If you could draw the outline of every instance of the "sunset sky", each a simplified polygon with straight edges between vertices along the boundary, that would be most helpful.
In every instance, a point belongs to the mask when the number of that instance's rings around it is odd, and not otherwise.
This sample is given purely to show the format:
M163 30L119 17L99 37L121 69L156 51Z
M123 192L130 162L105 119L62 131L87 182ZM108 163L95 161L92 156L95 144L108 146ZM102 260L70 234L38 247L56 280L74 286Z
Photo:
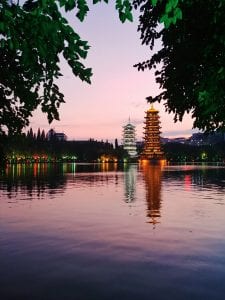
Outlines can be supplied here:
M112 141L116 138L121 141L122 130L122 126L125 125L130 117L132 123L136 125L137 139L141 140L142 138L144 115L149 106L144 98L150 95L155 95L159 92L158 87L155 82L153 73L149 71L139 72L132 66L136 63L148 59L151 54L147 46L142 46L137 29L137 19L132 23L128 22L124 24L120 23L117 13L112 4L108 5L102 3L92 7L85 21L81 24L75 17L73 12L67 16L71 24L80 35L82 39L87 40L91 46L88 57L85 62L86 67L92 67L93 71L92 84L89 85L81 81L73 75L68 66L62 61L61 65L64 76L58 81L61 90L65 96L66 103L61 106L60 111L60 121L55 121L49 126L46 117L42 115L40 111L35 112L30 125L35 130L40 127L46 131L53 127L57 132L64 132L70 140L79 140L93 138L99 140L103 139ZM174 124L173 119L173 115L165 113L164 104L156 104L153 106L160 111L162 137L191 136L192 121L190 117L186 116L183 122Z

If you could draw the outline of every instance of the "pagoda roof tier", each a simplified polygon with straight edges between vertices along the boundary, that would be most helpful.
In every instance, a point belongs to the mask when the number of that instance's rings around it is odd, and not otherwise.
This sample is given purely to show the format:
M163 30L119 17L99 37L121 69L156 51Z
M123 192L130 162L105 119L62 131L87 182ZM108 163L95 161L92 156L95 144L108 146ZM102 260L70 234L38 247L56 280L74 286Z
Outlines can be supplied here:
M160 124L162 123L150 122L147 121L143 123L149 127L160 127Z
M147 114L144 118L146 119L153 118L157 120L159 120L159 116L157 115L151 116L153 115Z
M144 131L145 132L141 132L146 136L150 136L157 135L161 133L161 131L153 132L152 130L151 133L147 133Z
M152 135L156 135L157 133L157 135L161 133L161 131L159 130L151 130L148 132L146 132L146 130L142 133L149 135L154 134Z
M143 129L151 129L158 130L162 128L158 126L157 126L144 126Z
M158 122L149 121L148 120L143 123L146 124L150 126L161 126L159 125L162 123Z

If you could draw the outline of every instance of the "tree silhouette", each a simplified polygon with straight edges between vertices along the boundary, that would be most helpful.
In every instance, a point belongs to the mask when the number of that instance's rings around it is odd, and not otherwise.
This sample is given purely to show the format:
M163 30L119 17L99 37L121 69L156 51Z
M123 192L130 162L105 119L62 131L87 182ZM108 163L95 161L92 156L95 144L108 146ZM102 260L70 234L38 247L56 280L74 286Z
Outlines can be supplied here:
M31 128L30 128L27 133L27 138L29 139L33 139L34 137L33 129Z
M38 128L37 135L37 140L40 141L41 139L41 133L40 128Z
M61 76L59 63L61 54L72 69L73 74L83 81L90 83L91 81L92 70L84 65L82 60L86 58L89 47L87 42L82 40L79 35L69 24L62 12L63 8L66 12L74 10L78 19L83 21L89 9L88 5L86 0L34 0L18 1L12 1L2 0L0 4L0 118L0 133L7 132L12 133L21 132L22 128L29 124L29 118L37 107L40 106L43 113L46 113L50 123L54 119L59 120L59 114L58 109L64 101L64 96L60 91L55 81ZM116 6L121 21L132 20L131 5L128 0L116 1ZM102 0L94 0L94 5Z
M41 141L44 141L46 139L46 135L44 130L42 130L41 135Z
M118 147L118 141L116 137L115 142L115 149L119 148Z
M151 51L156 50L154 46L161 40L162 48L155 53L151 52L150 58L144 62L136 64L137 70L155 69L156 81L162 90L160 94L155 97L151 95L147 98L149 102L164 101L166 110L175 114L174 121L182 120L185 113L190 113L194 121L193 126L204 130L212 131L225 128L225 87L224 83L225 75L225 53L224 49L225 33L225 24L224 20L225 10L225 2L222 0L208 1L198 0L154 0L150 1L144 0L134 0L133 3L135 7L140 9L139 25L138 29L141 33L142 44L148 45ZM159 26L160 22L164 24Z

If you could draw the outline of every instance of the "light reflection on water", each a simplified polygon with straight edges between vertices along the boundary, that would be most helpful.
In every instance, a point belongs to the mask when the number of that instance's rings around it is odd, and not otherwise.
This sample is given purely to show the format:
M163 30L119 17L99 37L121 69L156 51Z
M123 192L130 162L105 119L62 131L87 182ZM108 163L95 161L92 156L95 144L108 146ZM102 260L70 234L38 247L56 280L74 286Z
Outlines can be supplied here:
M69 164L35 164L30 166L20 165L8 166L5 173L0 176L0 258L1 262L0 275L0 299L149 299L224 299L225 288L223 282L225 275L225 170L221 168L212 168L191 166L165 167L144 165L90 164L83 165Z

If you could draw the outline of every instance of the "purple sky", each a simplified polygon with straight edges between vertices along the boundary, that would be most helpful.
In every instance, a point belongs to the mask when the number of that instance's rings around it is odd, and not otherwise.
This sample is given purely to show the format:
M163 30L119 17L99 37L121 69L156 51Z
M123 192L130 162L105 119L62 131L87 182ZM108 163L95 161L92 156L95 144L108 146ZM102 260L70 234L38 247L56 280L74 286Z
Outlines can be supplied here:
M31 126L35 131L39 127L48 130L53 127L57 132L64 132L68 137L68 139L86 139L93 138L99 140L113 140L116 138L121 139L122 131L122 126L126 124L130 115L131 122L136 125L137 139L141 140L142 138L144 115L149 106L145 100L146 96L158 94L158 87L155 82L153 73L149 71L139 72L132 65L146 59L150 56L150 51L147 46L142 46L139 37L137 30L137 19L132 23L128 22L124 24L120 23L117 13L112 4L108 5L102 3L92 7L85 21L81 24L71 12L68 16L71 24L84 40L87 40L91 46L88 57L85 62L85 66L92 67L93 71L92 84L89 85L81 81L73 75L68 66L62 61L61 65L64 76L58 81L61 90L65 96L66 103L61 106L60 111L60 121L55 121L49 126L46 117L39 111L35 112L31 122ZM173 115L165 113L163 104L155 104L154 107L160 110L162 136L166 137L185 136L191 136L192 121L189 116L185 117L183 122L174 124L173 119Z

